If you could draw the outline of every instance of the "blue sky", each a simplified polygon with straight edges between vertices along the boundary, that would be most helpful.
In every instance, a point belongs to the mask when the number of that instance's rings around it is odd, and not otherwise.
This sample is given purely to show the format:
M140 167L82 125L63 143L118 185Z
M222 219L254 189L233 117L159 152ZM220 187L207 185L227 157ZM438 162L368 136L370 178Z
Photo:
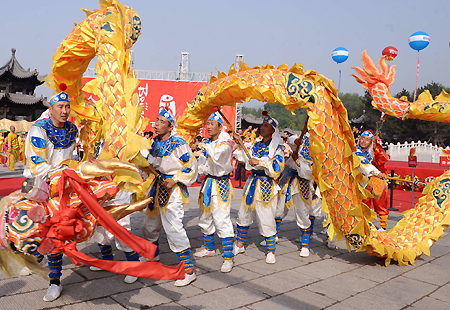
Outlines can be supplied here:
M393 94L404 88L414 90L417 53L408 46L409 35L417 31L425 31L431 36L431 44L420 53L420 64L419 86L435 81L450 87L450 18L450 0L422 1L383 1L287 1L283 0L271 1L163 1L125 0L121 3L131 6L140 14L142 21L142 35L134 46L135 68L145 70L176 71L180 60L180 52L190 52L190 69L194 72L228 71L237 54L245 54L244 60L250 67L269 63L273 65L303 63L305 69L313 69L329 78L337 80L339 67L331 60L331 51L341 45L349 50L350 58L340 66L342 71L341 91L363 94L363 89L350 75L352 66L361 66L360 54L365 48L373 59L378 59L384 47L392 45L398 48L400 55L391 63L397 65L396 82L390 87ZM10 58L12 46L17 49L16 55L23 67L37 70L42 74L50 73L51 59L57 47L74 26L72 21L79 22L86 17L80 6L88 9L99 8L98 1L80 0L48 0L42 1L18 0L2 3L2 17L0 21L0 66ZM36 93L47 95L52 93L40 86Z

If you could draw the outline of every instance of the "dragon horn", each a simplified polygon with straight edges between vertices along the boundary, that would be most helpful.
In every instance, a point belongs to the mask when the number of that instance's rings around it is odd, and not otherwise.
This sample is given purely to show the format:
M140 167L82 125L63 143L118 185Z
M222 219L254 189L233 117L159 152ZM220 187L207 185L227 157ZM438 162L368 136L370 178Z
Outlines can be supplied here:
M115 170L120 169L124 169L138 173L139 173L139 169L137 168L132 164L123 162L116 160L99 160L98 163L101 166L106 169L110 169Z
M364 67L365 70L367 74L373 76L373 75L377 76L381 75L381 74L376 66L373 62L371 58L369 57L367 53L367 49L363 51L362 55L362 59Z
M362 77L356 74L351 74L351 76L352 76L356 79L358 83L362 84L362 86L366 89L368 89L368 84L366 80Z
M86 179L96 177L112 175L115 171L116 170L113 170L107 169L98 164L98 162L91 162L87 161L83 163L82 163L79 168L82 174L83 179Z
M119 220L124 217L132 213L140 211L143 211L153 199L153 197L149 197L149 198L133 203L125 205L113 205L105 207L106 211L116 220Z
M387 65L384 57L380 57L378 61L378 64L384 76L387 77L388 71L388 67Z
M383 74L382 76L384 79L383 83L384 82L387 86L389 86L394 82L395 78L395 69L396 65L393 66L388 68L384 57L381 57L378 62L380 68Z
M390 67L388 73L386 77L386 82L388 86L389 86L394 83L395 79L396 71L395 69L396 65L394 65Z

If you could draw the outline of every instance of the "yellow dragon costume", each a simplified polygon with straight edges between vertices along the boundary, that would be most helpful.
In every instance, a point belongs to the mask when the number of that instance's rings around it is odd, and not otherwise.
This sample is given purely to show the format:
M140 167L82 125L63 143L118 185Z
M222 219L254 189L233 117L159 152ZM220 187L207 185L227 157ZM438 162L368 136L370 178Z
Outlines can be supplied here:
M140 35L141 23L139 15L131 8L121 4L116 0L100 0L100 10L86 11L87 18L76 26L60 45L53 57L52 72L46 79L48 86L58 90L63 83L67 85L66 93L71 97L72 116L76 116L77 123L83 125L80 137L84 144L85 154L92 154L100 144L102 151L99 161L76 163L68 159L49 173L45 181L41 181L42 188L33 186L30 192L45 193L30 197L27 192L18 191L0 200L0 269L12 276L11 259L28 266L43 275L42 270L30 255L64 252L77 266L83 263L114 272L148 278L163 279L184 279L184 269L181 263L176 267L168 267L152 261L157 247L149 242L133 235L115 221L131 213L144 209L153 198L146 199L145 194L154 178L142 179L136 165L149 166L139 151L151 147L149 141L138 135L146 126L148 122L141 118L142 108L139 103L138 94L134 93L139 83L130 69L130 49ZM76 243L86 240L94 233L98 222L149 262L125 262L99 261L76 250ZM82 87L82 76L91 59L98 56L97 71L98 76L83 88L88 92L98 95L100 99L95 105L85 102ZM138 201L130 205L104 207L100 205L115 197L119 189L135 193ZM43 197L38 200L34 197Z
M234 106L236 102L248 101L254 99L265 102L281 103L291 112L299 108L306 108L309 118L307 125L310 136L310 151L313 162L313 177L320 189L322 196L322 210L328 214L327 220L329 237L345 238L349 249L351 245L359 251L365 251L373 255L384 257L387 266L393 258L401 265L414 264L415 259L423 253L429 255L429 247L443 235L450 222L450 205L449 200L450 172L443 175L425 189L426 194L414 209L404 213L405 217L392 229L387 233L378 231L371 221L376 219L376 214L361 202L370 194L359 185L364 177L359 171L360 160L355 154L355 141L349 125L347 111L338 97L338 91L331 80L311 70L303 71L303 65L295 64L290 69L285 63L277 68L268 64L261 67L249 68L245 63L240 63L238 73L232 65L228 74L220 72L203 87L178 120L178 132L188 140L192 142L198 130L216 106ZM450 121L450 96L444 93L435 101L426 93L421 95L415 104L390 97L388 87L393 81L395 73L393 66L388 73L384 60L379 60L383 72L378 72L368 57L363 57L366 71L356 68L363 76L356 79L370 90L375 101L374 106L392 116L403 118L410 117L440 121Z
M125 6L114 0L100 0L100 10L91 11L84 9L88 17L76 25L70 33L59 46L53 58L51 74L47 78L47 86L57 90L62 82L67 85L66 93L70 95L72 114L77 118L77 124L84 125L80 132L80 137L84 144L85 156L89 153L93 153L96 146L101 143L103 147L100 159L117 159L124 162L137 164L141 166L149 166L140 153L140 149L150 149L150 142L138 134L148 125L148 120L140 117L143 109L139 102L138 94L134 92L140 82L134 77L134 72L130 70L131 48L140 35L141 25L140 17L132 8ZM145 191L149 186L148 182L143 184L139 174L130 173L125 170L120 170L113 179L123 190L136 192L140 199L144 198ZM97 77L86 84L82 90L97 95L100 99L94 104L85 101L85 95L81 92L82 84L82 76L90 62L95 56L99 57L96 65Z

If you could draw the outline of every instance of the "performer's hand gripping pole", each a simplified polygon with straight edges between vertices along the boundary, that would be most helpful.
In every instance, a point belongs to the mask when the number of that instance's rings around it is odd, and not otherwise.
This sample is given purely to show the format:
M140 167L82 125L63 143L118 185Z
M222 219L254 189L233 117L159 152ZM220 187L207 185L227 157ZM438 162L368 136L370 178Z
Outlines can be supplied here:
M230 129L231 130L232 130L235 135L236 133L233 127L226 117L225 116L218 107L217 107L213 109L213 112L218 112L221 116L226 122ZM247 149L244 145L241 139L235 139L238 143L241 148L245 153L249 160L250 158L251 160L251 156L249 153Z

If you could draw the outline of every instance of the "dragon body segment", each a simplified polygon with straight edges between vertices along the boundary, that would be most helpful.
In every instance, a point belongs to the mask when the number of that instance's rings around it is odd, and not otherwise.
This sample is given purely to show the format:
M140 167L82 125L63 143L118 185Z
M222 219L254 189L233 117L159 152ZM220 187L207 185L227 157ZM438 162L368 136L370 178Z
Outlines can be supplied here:
M405 213L405 217L389 232L379 232L371 222L376 219L376 214L361 202L369 195L360 185L365 178L358 170L361 161L354 154L356 145L348 123L347 111L337 95L338 91L331 80L310 70L303 72L302 65L297 64L290 68L284 64L276 68L269 65L251 68L241 63L239 73L232 66L228 75L220 72L205 85L178 120L178 132L190 142L196 135L198 130L216 106L233 105L237 102L247 101L254 99L267 102L280 103L292 112L299 108L306 108L309 117L307 126L310 134L310 153L314 163L313 176L321 191L323 199L322 210L328 214L327 221L330 225L328 231L330 238L345 238L349 249L353 246L358 251L365 251L370 254L386 258L387 265L392 259L398 261L400 265L414 264L415 258L423 253L429 254L429 248L443 233L450 221L449 200L447 189L450 185L450 173L446 173L426 189L427 196L423 197L416 208ZM386 83L373 83L376 79L373 75L367 85L376 85L371 93L375 97L380 98L378 105L384 107L387 114L401 118L418 116L418 106L425 106L421 96L415 105L390 97L388 87L393 81L395 72L393 67L388 74L379 75L378 80ZM424 118L445 120L446 116L432 115Z
M130 69L130 49L140 35L141 23L139 15L132 8L125 6L114 0L100 1L100 9L93 12L83 9L87 13L87 18L75 26L70 33L59 46L53 58L52 72L47 78L47 86L57 90L62 82L68 86L66 92L71 96L71 107L77 118L77 123L84 125L81 131L81 138L85 143L86 149L93 153L95 147L104 139L102 158L108 159L115 158L127 162L131 162L139 160L137 156L140 149L150 148L149 142L138 135L146 126L148 122L140 117L142 110L138 96L134 91L139 83ZM98 59L96 66L97 77L86 84L83 90L98 96L99 100L94 105L85 101L85 97L82 91L82 76L90 62L96 55Z

